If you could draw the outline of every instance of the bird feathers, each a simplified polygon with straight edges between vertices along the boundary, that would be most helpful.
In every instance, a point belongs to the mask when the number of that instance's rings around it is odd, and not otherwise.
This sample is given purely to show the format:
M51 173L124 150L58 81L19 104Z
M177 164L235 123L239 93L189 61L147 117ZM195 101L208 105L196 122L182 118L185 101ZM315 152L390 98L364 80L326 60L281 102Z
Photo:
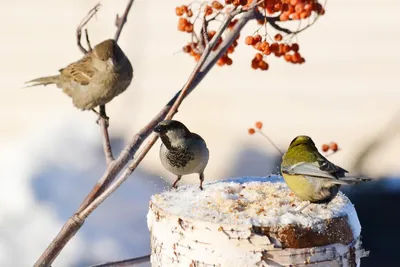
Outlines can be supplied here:
M60 73L66 78L74 81L82 85L88 85L90 82L96 71L92 63L92 61L91 57L87 56L86 56L76 62L75 62L62 69L60 69Z
M54 75L56 76L50 76L42 77L31 80L27 82L24 83L27 84L31 84L26 86L24 87L32 87L42 85L47 86L45 85L53 84L57 83L59 78L59 75Z

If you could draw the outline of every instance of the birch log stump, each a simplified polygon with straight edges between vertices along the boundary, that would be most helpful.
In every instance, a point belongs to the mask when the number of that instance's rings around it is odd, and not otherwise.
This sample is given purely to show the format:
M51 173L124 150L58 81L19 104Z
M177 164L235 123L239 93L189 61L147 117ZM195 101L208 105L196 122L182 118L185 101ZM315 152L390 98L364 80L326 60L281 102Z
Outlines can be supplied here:
M296 198L289 190L280 176L272 176L264 178L242 178L212 183L205 186L204 191L200 191L197 185L182 185L176 190L167 191L152 197L147 217L151 238L151 266L156 267L182 266L191 267L206 266L215 267L273 266L360 266L360 258L369 255L361 246L360 235L361 227L354 207L345 195L341 193L328 204L310 204Z

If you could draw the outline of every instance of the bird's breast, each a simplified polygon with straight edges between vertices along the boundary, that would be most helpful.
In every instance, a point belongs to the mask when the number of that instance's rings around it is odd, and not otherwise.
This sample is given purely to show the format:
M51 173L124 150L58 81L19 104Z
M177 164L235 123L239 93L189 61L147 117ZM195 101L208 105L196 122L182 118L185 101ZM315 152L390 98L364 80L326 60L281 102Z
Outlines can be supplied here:
M165 145L162 144L160 150L160 158L163 165L166 169L173 173L177 175L182 175L194 173L198 173L202 172L207 164L208 160L208 153L206 155L200 151L193 150L191 149L187 149L183 148L174 150L168 150Z

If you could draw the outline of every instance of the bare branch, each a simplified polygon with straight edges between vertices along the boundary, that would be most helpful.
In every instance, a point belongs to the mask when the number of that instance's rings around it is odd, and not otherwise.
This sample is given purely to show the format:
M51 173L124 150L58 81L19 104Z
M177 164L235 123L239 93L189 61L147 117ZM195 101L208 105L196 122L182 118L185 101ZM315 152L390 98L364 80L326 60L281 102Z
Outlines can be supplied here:
M126 8L124 13L122 17L119 17L118 13L116 16L115 24L117 28L117 30L114 37L115 41L118 41L119 38L125 23L127 22L127 17L131 8L132 4L133 4L134 0L129 0L129 1Z
M99 122L102 133L103 139L103 147L105 155L107 165L110 165L114 159L110 142L108 130L108 119L106 115L105 105L100 105L100 113Z
M136 264L145 263L150 261L150 255L148 255L144 256L130 259L123 260L121 261L109 262L101 264L89 266L92 267L122 267L127 266L125 267L131 266L134 264Z
M92 51L92 47L90 41L88 33L88 31L89 30L85 29L85 33L87 45L88 45L89 51Z
M101 5L98 3L93 7L83 19L78 26L76 32L77 44L82 53L85 54L88 52L81 44L82 27L83 29L91 19L98 11ZM90 50L90 46L89 44L89 48ZM88 36L87 37L88 39ZM90 45L90 42L89 43Z
M226 51L249 20L254 18L254 9L250 10L242 16L238 23L234 27L227 36L217 51L213 52L212 51L221 35L225 31L229 24L236 15L242 12L242 10L238 9L227 15L225 20L220 27L220 28L205 49L188 80L184 86L170 101L153 120L153 122L165 119L171 119L175 114L177 109L185 97L196 87L218 60ZM99 195L92 201L88 203L87 207L80 212L81 218L86 218L110 195L130 176L147 154L158 138L158 136L153 134L148 142L139 154L122 174L118 177L116 181L107 188L103 187L99 188ZM151 129L146 127L142 131L148 134L140 137L136 140L143 142L151 132ZM132 154L136 152L136 150L129 153Z

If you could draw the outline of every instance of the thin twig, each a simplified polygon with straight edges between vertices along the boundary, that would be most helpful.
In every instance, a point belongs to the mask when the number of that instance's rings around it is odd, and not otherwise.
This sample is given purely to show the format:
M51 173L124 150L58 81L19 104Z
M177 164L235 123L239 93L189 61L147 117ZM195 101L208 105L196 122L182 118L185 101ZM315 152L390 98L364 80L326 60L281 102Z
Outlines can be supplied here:
M195 88L217 61L226 51L238 35L243 27L245 26L250 19L254 18L254 14L253 10L248 11L239 21L226 37L218 50L212 53L212 50L215 46L217 42L232 20L236 15L242 12L242 10L238 9L227 15L225 20L202 54L200 59L194 69L188 80L184 86L153 120L154 121L160 121L164 119L163 114L166 110L168 112L165 117L165 119L171 119L184 98ZM81 218L86 218L109 196L130 176L147 154L157 140L158 136L153 134L148 142L142 150L129 165L125 170L116 180L113 184L106 188L102 187L99 191L100 194L91 202L87 206L80 214ZM147 136L142 136L142 140L146 139Z
M58 255L69 241L78 231L83 224L85 220L77 213L70 217L56 237L53 240L35 263L34 267L47 267L51 265ZM100 116L100 123L103 134L103 142L106 153L106 158L108 165L108 169L113 169L114 167L121 168L118 172L115 172L114 176L123 168L117 164L113 165L111 147L109 139L107 127L108 127L108 122L104 113L104 116ZM98 3L95 7L90 10L85 18L81 22L78 27L76 32L77 40L77 44L80 50L85 54L88 52L81 44L82 29L98 11L100 7ZM124 13L124 23L118 26L117 32L118 34L116 40L118 39L121 31L126 20L129 10L132 6L133 0L130 0ZM90 49L90 41L87 33L87 40ZM125 165L129 158L127 155L127 160L123 166ZM123 159L120 163L124 163Z
M76 32L76 36L77 44L80 50L83 54L86 54L88 51L82 46L81 42L82 28L86 26L87 24L91 19L98 11L101 5L98 3L93 7L83 19L78 26Z
M92 51L92 48L91 43L89 37L88 31L89 30L85 29L85 33L87 45L88 45L89 51Z
M101 264L89 266L92 267L122 267L127 266L125 267L131 266L134 264L146 263L150 261L150 255L148 255L144 256L130 259L123 260L121 261L109 262Z
M277 146L272 140L272 139L267 136L269 135L267 135L262 131L258 130L258 132L270 142L279 153L283 156L284 154Z
M116 42L118 41L121 33L124 26L127 21L127 17L131 8L132 4L133 4L134 0L129 0L128 4L122 17L119 17L118 13L116 16L115 25L117 28L114 39Z
M111 146L110 141L108 130L109 123L108 118L106 114L105 105L100 105L100 111L98 112L92 108L92 110L99 115L98 123L100 127L102 133L103 141L103 147L105 155L107 165L110 165L114 159ZM84 49L81 44L81 33L82 29L90 20L94 16L98 10L101 4L97 4L96 6L89 11L88 15L84 18L80 24L77 29L77 34L78 46L81 50ZM85 31L86 40L88 47L88 51L92 51L92 48L87 28Z
M108 131L108 119L106 115L105 105L100 105L100 113L99 122L102 133L103 139L103 147L105 155L107 165L110 165L113 161L114 159Z

